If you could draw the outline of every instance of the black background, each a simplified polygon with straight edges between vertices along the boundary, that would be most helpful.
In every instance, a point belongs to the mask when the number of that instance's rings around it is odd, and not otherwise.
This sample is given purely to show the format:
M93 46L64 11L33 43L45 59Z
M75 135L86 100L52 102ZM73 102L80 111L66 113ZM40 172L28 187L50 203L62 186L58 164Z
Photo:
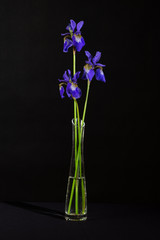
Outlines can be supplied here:
M156 170L158 157L157 142L158 121L156 116L157 108L157 86L155 82L155 75L152 71L153 49L153 32L155 25L152 25L152 17L157 8L142 2L106 1L106 3L100 1L83 3L78 1L73 3L36 0L32 1L0 1L0 46L1 50L0 57L0 200L54 201L64 201L68 174L71 150L71 120L73 116L73 102L66 97L63 101L59 95L58 80L68 68L72 69L72 52L70 48L68 54L63 53L63 40L61 36L71 18L77 22L84 20L82 32L86 45L81 52L77 54L77 70L82 70L85 59L84 50L90 51L93 55L97 51L102 51L101 63L107 64L104 70L107 82L106 84L93 80L90 93L86 118L85 141L85 161L88 196L88 201L128 203L136 202L141 203L156 202L160 201L159 188L159 174ZM82 80L78 82L84 94L79 101L81 112L84 104L86 86L86 82Z

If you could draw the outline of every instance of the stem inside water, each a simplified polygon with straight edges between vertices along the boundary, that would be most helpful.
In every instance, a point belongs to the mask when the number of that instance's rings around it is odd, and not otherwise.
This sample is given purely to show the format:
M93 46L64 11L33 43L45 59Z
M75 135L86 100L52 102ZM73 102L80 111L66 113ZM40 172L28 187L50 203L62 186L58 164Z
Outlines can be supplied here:
M80 153L79 158L79 162L80 176L81 179L82 175L82 159L81 152L82 154L81 149L81 141L82 137L81 128L83 128L83 124L80 128L80 120L79 109L77 101L76 100L77 110L78 124L78 128L79 144L79 151ZM84 182L82 178L81 184L82 198L82 212L84 212L85 208L85 195Z

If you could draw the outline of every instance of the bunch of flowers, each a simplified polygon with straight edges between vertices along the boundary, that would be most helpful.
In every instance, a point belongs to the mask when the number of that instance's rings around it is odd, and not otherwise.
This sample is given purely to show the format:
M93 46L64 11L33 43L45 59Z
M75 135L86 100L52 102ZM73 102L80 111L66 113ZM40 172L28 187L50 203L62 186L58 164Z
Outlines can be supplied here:
M63 75L63 79L58 79L59 83L59 87L60 95L62 99L67 95L71 99L73 100L74 106L74 122L78 121L78 129L77 133L79 141L79 145L77 150L75 152L75 159L77 162L82 158L78 155L82 153L80 150L82 130L81 126L83 126L85 118L88 99L90 85L94 77L98 81L106 82L105 77L103 70L104 65L99 62L101 56L101 52L97 51L94 57L89 51L85 51L85 56L86 54L87 59L83 68L83 72L81 76L81 71L76 71L76 52L80 52L85 45L84 39L81 33L81 29L85 21L81 21L76 24L75 20L70 20L70 22L66 28L67 32L62 34L64 40L63 51L66 53L72 46L73 56L73 75L70 69L66 70ZM82 92L78 85L78 80L87 80L87 89L82 118L80 118L79 113L79 108L77 99L81 98ZM71 204L72 204L73 193L75 185L75 182L73 181L71 194L68 209L68 213L70 213ZM77 169L75 169L75 178L77 173ZM75 201L78 201L78 197L77 197ZM76 212L78 213L78 208ZM77 141L76 138L76 136L75 141ZM76 123L75 126L76 129ZM76 205L77 207L77 202Z

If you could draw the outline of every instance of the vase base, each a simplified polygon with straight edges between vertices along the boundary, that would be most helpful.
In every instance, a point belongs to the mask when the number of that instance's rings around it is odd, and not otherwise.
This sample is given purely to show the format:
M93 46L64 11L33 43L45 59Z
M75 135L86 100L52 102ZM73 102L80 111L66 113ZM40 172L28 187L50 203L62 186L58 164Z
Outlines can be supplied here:
M68 221L86 221L87 219L87 215L85 214L77 214L79 215L71 214L67 215L69 214L65 214L65 220Z

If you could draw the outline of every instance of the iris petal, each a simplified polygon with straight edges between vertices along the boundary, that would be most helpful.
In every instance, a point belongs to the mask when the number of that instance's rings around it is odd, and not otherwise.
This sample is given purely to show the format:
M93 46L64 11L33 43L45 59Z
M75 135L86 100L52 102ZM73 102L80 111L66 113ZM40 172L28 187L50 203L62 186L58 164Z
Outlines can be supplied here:
M59 89L61 98L64 98L64 94L63 96L64 92L64 87L62 86L61 85Z
M77 82L77 78L78 79L81 72L82 71L78 71L78 73L77 71L73 77L72 81L75 83Z
M71 73L70 69L66 70L68 71L68 77L70 81L71 78Z
M84 71L82 76L82 80L87 80L86 72Z
M100 63L96 63L96 66L105 67L106 65Z
M82 93L80 88L78 87L76 87L76 90L74 92L74 96L72 97L76 97L74 98L79 99L81 97Z
M87 64L84 66L84 71L86 74L86 78L89 79L90 82L93 78L95 74L94 70L91 65Z
M72 97L77 99L81 97L82 93L80 88L73 85L71 87L71 91Z
M66 30L70 31L68 30L71 29L71 25L69 23L68 26L67 25Z
M73 98L72 97L77 99L81 97L82 93L80 88L74 84L72 83L68 83L66 88L66 92L69 98Z
M85 42L82 36L80 35L74 34L72 38L73 42L73 44L78 52L80 52L83 47L85 44Z
M68 52L68 50L73 44L72 40L71 40L67 38L66 38L64 42L63 52Z
M90 62L92 58L92 56L89 51L85 51L85 54L88 58Z
M75 21L71 19L70 22L70 24L71 26L73 32L74 30L76 26L76 25Z
M64 82L69 82L69 78L67 74L67 71L65 71L65 73L63 75Z
M77 25L77 31L79 32L82 27L84 23L84 21L80 21Z
M64 80L58 79L59 82L64 82Z
M96 63L96 62L100 60L101 56L101 52L97 51L95 55L92 60L95 65Z
M70 89L72 84L70 83L68 83L66 89L67 96L70 98L72 98L71 95Z
M68 35L69 37L69 33L62 33L61 36L67 36Z
M92 80L95 74L94 70L92 69L91 68L87 74L87 76L90 82Z
M100 68L99 67L96 71L96 79L99 81L106 82L103 70Z
M94 68L94 64L90 61L85 61L86 63L90 65Z

